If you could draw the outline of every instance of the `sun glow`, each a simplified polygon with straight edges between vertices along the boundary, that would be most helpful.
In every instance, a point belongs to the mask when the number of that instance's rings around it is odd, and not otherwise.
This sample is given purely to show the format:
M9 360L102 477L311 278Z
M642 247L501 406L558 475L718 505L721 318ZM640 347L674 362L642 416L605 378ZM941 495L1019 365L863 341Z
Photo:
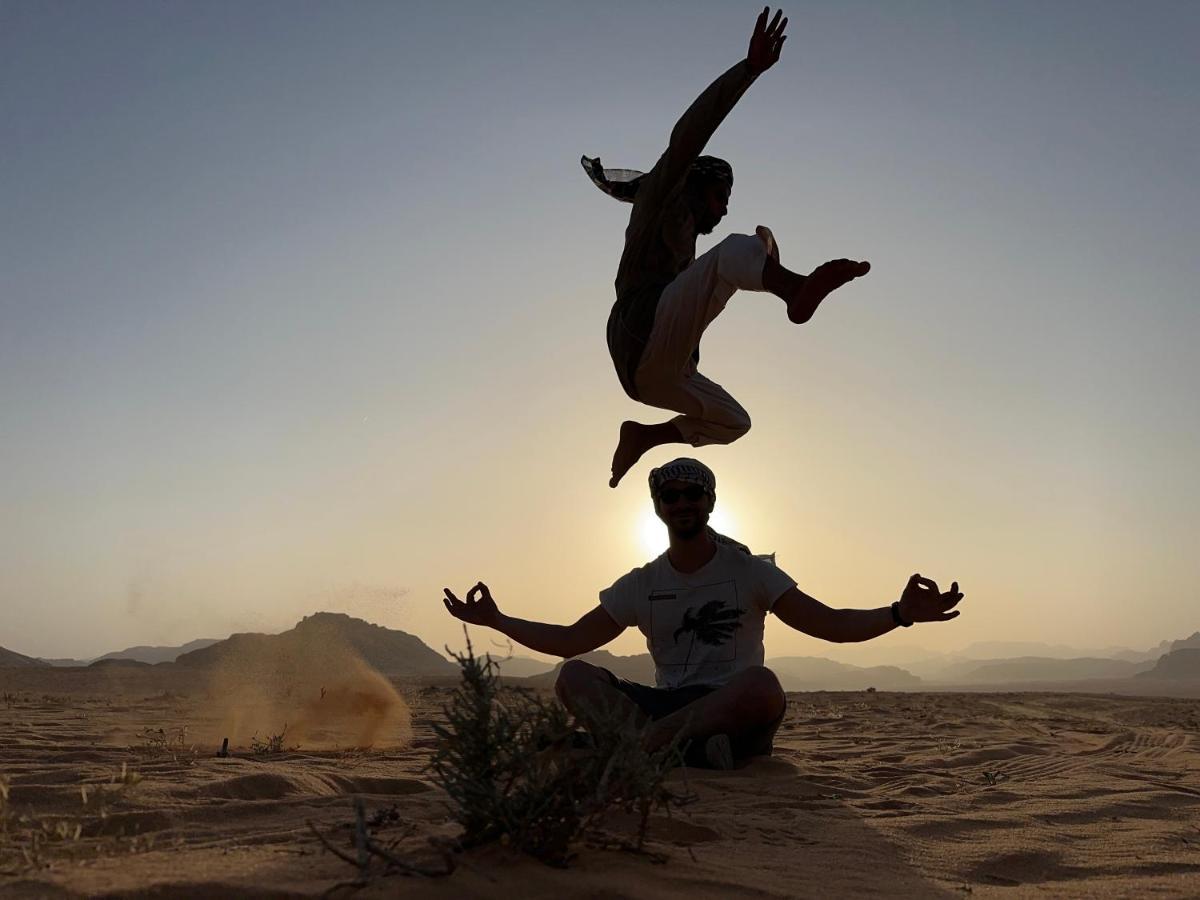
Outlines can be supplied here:
M652 508L647 508L640 519L638 533L639 543L643 551L651 558L656 557L667 549L669 542L666 527L655 514ZM729 537L738 538L736 520L725 510L719 507L709 517L709 525L717 531Z

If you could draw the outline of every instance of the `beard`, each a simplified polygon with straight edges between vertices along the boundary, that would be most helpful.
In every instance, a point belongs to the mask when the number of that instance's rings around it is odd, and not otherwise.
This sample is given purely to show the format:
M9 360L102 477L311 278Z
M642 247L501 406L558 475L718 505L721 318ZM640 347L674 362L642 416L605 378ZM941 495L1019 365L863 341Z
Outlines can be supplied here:
M681 524L673 518L669 519L667 523L668 532L673 537L684 540L695 538L705 530L708 524L709 516L705 511L699 510L690 514L686 520L686 524Z
M722 217L716 216L710 213L706 213L701 215L695 215L693 218L697 234L702 235L710 235L720 222Z

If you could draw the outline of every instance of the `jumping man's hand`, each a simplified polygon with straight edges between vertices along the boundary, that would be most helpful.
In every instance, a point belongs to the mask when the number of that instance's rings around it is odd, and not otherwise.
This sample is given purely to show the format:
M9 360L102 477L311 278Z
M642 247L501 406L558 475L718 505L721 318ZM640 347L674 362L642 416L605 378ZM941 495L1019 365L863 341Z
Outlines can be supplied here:
M959 590L957 581L953 582L949 592L939 593L938 585L933 580L914 574L909 580L900 599L900 614L902 619L909 622L947 621L958 616L961 611L950 611L964 596Z
M487 586L480 581L467 593L465 602L459 600L450 589L445 588L443 602L449 612L455 617L469 624L491 627L495 627L499 620L500 614Z
M788 18L782 18L782 11L778 9L769 27L767 23L770 8L765 6L763 11L758 18L750 42L747 58L752 74L756 76L766 71L779 60L782 46L786 38L783 34Z

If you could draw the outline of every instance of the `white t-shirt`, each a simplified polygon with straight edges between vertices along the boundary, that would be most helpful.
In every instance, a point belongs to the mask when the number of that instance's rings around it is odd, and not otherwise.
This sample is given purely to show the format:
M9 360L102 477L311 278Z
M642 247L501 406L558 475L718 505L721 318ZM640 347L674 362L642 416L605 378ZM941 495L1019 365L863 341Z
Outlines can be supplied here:
M656 665L656 687L673 688L696 684L721 685L742 669L764 664L764 620L778 598L797 583L784 572L771 564L733 548L719 545L713 558L696 572L682 573L673 568L666 553L620 578L609 588L600 592L600 603L616 622L627 627L638 627L646 637L648 649Z

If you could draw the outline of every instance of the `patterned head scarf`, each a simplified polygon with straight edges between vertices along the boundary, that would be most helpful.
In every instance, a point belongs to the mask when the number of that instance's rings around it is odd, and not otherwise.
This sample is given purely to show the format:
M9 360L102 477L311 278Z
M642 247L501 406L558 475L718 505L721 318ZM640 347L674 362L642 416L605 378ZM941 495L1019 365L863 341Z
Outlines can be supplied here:
M602 165L599 157L593 158L583 156L580 161L585 171L596 186L610 196L623 202L634 203L638 188L646 173L629 169L606 169ZM699 156L689 168L689 177L693 176L726 184L732 188L733 182L732 168L728 162L720 158L709 156Z
M661 467L652 469L649 475L649 485L652 498L657 500L664 484L669 481L680 481L701 486L709 495L715 498L715 475L709 468L696 459L682 457L671 461Z

